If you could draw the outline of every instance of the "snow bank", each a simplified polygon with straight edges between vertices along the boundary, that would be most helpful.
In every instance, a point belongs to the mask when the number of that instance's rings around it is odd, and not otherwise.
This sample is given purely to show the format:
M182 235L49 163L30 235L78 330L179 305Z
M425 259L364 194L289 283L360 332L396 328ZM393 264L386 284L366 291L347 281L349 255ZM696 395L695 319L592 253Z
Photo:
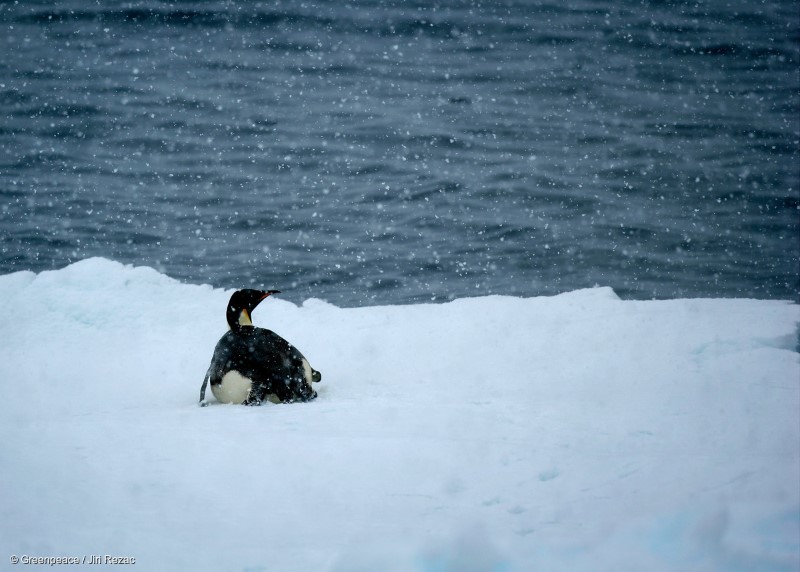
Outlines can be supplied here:
M324 375L316 402L255 408L219 405L197 408L199 389L215 343L225 329L224 308L231 292L181 283L148 268L135 268L95 257L53 272L0 275L0 381L3 397L0 419L0 556L132 556L141 570L357 571L738 570L796 570L800 564L800 365L797 352L800 307L789 302L704 299L640 302L619 300L608 287L539 298L489 297L457 300L448 304L344 309L313 299L299 306L271 297L254 312L254 323L273 329L296 345Z

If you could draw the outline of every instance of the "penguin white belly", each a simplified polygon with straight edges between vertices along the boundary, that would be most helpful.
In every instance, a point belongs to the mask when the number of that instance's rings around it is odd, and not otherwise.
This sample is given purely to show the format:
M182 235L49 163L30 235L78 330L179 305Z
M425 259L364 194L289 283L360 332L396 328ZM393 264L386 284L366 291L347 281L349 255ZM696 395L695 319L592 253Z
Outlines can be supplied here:
M222 403L232 403L241 404L247 399L250 393L252 385L252 381L235 370L231 370L224 375L220 384L216 385L212 384L211 387L212 392L216 399Z
M304 378L307 383L310 387L313 380L313 371L308 361L303 357L302 363L304 374Z

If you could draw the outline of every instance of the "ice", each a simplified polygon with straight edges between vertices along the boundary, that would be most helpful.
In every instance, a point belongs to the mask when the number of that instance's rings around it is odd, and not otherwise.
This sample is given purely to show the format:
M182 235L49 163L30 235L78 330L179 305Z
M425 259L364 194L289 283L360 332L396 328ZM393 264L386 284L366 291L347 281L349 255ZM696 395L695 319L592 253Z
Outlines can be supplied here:
M0 275L0 379L4 397L0 419L0 556L133 556L139 570L394 571L797 570L800 562L800 360L797 352L800 306L788 302L741 299L622 301L607 287L536 298L478 297L443 304L342 308L315 299L298 306L274 296L254 311L254 324L274 330L295 345L324 376L315 402L250 408L217 403L198 408L199 389L217 339L225 330L225 307L231 291L181 283L153 270L93 257L56 271Z

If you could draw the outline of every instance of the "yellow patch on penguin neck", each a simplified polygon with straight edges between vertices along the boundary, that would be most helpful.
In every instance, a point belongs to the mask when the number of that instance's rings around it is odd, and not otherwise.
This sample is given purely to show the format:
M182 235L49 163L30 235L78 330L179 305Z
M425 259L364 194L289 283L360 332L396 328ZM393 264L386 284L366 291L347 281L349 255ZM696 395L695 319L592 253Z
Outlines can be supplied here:
M238 324L241 326L251 326L253 325L249 314L247 309L243 309L240 314L238 320Z

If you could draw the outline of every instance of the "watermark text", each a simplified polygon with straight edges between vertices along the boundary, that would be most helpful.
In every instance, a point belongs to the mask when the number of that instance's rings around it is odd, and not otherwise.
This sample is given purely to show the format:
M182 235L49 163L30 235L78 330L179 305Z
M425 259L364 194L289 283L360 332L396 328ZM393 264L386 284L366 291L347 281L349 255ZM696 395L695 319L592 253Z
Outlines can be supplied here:
M135 565L136 561L135 557L127 556L97 555L99 554L76 556L37 556L22 554L24 555L12 555L9 560L12 565L47 565L51 566L64 565Z

